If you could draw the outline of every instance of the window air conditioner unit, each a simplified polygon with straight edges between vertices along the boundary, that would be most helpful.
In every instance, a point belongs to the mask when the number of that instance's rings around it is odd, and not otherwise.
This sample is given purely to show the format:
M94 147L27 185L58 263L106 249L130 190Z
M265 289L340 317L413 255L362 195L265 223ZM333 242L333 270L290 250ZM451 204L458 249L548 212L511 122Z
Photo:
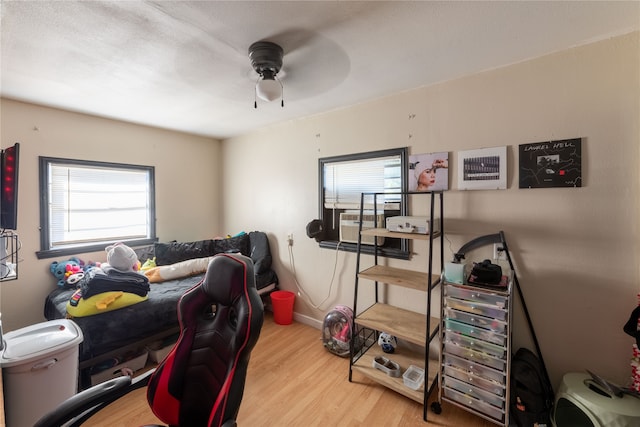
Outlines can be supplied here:
M340 213L340 224L339 233L341 242L357 243L359 230L360 216L359 214L347 213ZM372 215L374 214L363 214L362 230L374 228L384 228L385 222L384 214ZM363 235L361 241L362 244L366 244L373 245L376 237ZM384 237L377 237L377 244L381 246L384 242Z

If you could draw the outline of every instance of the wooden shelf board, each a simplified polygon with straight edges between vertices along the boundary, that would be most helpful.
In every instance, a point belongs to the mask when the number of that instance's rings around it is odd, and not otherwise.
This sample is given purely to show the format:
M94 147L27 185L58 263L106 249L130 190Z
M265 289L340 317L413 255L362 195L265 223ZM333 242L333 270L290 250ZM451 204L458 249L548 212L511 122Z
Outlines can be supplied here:
M424 386L428 387L437 376L440 363L436 360L429 359L428 377L418 390L414 390L405 385L403 380L402 375L411 364L419 367L424 368L424 355L412 352L405 348L399 348L396 352L389 354L384 353L378 346L373 346L353 365L353 369L378 383L399 393L423 405L424 393ZM373 359L379 355L383 356L399 364L401 368L401 376L396 378L388 376L387 374L373 367Z
M385 228L369 228L371 229L366 229L361 232L362 235L404 239L421 240L427 240L431 239L430 234L408 233L398 232L393 232L389 231ZM433 238L440 236L440 232L435 232L437 233L433 233Z
M428 273L415 271L392 267L379 265L376 265L360 272L358 276L365 279L401 286L408 288L424 291L428 290ZM436 274L432 274L432 283L436 283L440 276Z
M426 341L437 328L440 320L431 316L430 323L431 330L428 336L426 333L426 317L425 315L382 303L376 303L365 311L356 317L356 323L360 325L368 328L386 332L397 337L422 347L427 345Z

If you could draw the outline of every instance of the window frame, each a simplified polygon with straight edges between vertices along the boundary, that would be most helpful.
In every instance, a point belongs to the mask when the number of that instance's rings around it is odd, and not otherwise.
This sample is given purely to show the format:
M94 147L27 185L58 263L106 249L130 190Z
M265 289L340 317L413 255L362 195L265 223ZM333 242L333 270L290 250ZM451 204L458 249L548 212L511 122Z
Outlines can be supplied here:
M381 150L320 158L318 158L318 193L319 217L325 230L329 228L328 223L333 221L335 217L327 218L325 204L324 173L325 165L330 163L349 162L360 160L372 160L385 157L400 156L400 177L401 181L399 209L395 211L394 215L406 216L408 211L408 199L407 195L408 181L408 147ZM401 259L410 259L409 239L397 239L396 247L378 246L377 254L385 257ZM320 247L349 252L357 252L357 243L341 242L337 239L330 239L324 238L318 242ZM361 253L374 254L376 249L375 245L361 243ZM339 218L339 211L347 209L335 209ZM335 229L331 227L332 232L335 233Z
M39 156L40 221L40 251L36 252L37 259L41 259L72 255L90 252L103 251L105 247L117 241L125 243L129 246L139 246L152 244L157 241L156 230L155 176L155 167L141 165L107 162ZM51 164L72 165L100 169L98 168L120 169L124 171L144 171L148 174L149 184L149 237L145 238L118 240L108 239L65 247L52 249L50 239L49 192L49 168Z

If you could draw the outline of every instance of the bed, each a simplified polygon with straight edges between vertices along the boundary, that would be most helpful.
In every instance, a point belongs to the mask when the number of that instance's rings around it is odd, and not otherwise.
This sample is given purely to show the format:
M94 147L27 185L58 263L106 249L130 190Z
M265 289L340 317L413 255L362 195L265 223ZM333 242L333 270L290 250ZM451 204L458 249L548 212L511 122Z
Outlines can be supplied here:
M73 318L83 332L84 339L80 347L79 360L82 388L90 385L88 379L91 368L126 353L143 347L147 344L175 335L179 330L176 311L178 300L183 293L198 283L204 276L204 272L150 284L146 300L132 305L108 312L82 317ZM271 267L271 255L267 236L264 232L254 231L233 238L180 243L176 242L164 243L157 243L148 247L135 249L141 263L156 256L157 266L168 266L188 263L188 261L209 257L221 252L240 252L252 258L256 275L256 284L259 294L264 296L277 288L278 277ZM48 320L70 317L67 313L67 304L76 289L58 288L47 296L44 306L44 316Z

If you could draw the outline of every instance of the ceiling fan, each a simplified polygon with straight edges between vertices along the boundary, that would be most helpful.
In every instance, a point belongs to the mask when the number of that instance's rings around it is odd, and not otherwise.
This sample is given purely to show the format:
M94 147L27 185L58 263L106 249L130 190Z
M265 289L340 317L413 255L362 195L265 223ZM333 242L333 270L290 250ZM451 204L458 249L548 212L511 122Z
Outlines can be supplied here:
M252 44L247 51L253 68L259 76L255 89L255 96L265 101L270 102L280 98L282 107L284 107L283 86L277 76L281 69L283 64L283 50L281 46L275 43L267 41L259 41ZM254 101L254 108L257 108L257 98Z

